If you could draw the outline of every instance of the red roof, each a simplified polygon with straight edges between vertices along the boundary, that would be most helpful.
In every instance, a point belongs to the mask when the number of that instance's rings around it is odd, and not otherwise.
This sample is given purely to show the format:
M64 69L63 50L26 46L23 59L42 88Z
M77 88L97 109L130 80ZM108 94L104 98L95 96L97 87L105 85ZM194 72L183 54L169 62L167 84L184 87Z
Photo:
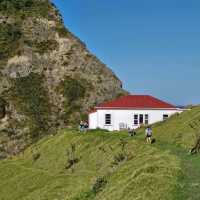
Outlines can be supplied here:
M99 109L109 108L114 109L112 108L119 109L123 109L121 108L128 109L132 108L139 109L176 109L176 107L175 106L158 99L154 97L147 95L126 95L128 96L123 96L119 98L118 99L103 103L97 106L96 108Z

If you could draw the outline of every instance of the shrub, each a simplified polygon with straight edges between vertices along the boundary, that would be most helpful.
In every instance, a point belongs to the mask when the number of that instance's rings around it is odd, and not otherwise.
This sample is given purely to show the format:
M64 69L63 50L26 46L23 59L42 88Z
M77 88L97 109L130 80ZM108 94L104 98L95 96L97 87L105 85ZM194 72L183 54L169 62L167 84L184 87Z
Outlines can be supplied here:
M62 23L60 26L59 24L56 28L56 30L61 38L64 37L70 37L71 35L71 33L64 27L63 27Z
M105 187L108 181L107 180L105 176L103 177L99 177L97 178L95 183L94 184L92 188L93 193L96 194L102 191Z
M43 86L43 80L41 76L42 75L31 73L29 76L25 77L21 77L14 80L13 81L13 86L9 91L12 98L20 112L24 113L24 114L30 118L31 122L29 126L31 128L31 132L30 134L32 139L39 137L40 133L44 134L47 129L48 131L48 122L50 119L49 115L51 113L49 101L47 93Z
M126 150L127 141L123 140L125 139L120 139L120 141L119 145L121 149L120 148L120 152L119 152L115 155L113 157L113 161L111 165L112 166L118 165L124 161L129 160L127 159L132 159L133 155L132 157L132 154L128 153Z
M49 51L56 50L58 47L58 42L55 40L44 40L46 41L38 42L34 42L33 46L36 48L36 52L41 53L39 54L43 54Z
M36 153L35 153L32 155L33 159L33 161L37 161L40 157L42 155L38 152Z
M66 169L71 169L75 164L79 162L80 159L77 157L76 156L76 146L75 144L71 144L69 149L67 149L67 162L65 168Z
M125 154L121 152L119 153L115 155L114 154L114 158L112 164L115 165L119 165L119 163L124 162L122 161L126 160L127 157L126 154Z
M0 3L0 9L1 11L8 10L17 10L29 8L33 6L33 0L12 0L6 1L8 0L2 0Z
M95 182L91 189L87 191L82 193L76 197L72 199L75 200L85 200L94 199L97 194L103 190L108 182L105 176L101 177L98 177Z
M63 116L64 119L68 122L74 123L79 121L81 117L80 111L81 107L81 101L85 96L87 86L88 86L86 81L82 79L67 77L65 77L65 80L61 82L59 90L60 90L60 93L62 93L65 99L64 104L65 109L65 113ZM77 116L73 116L74 113L78 114ZM84 115L81 116L84 117Z
M64 95L70 102L75 101L82 97L84 97L85 93L85 89L81 82L82 81L76 80L78 79L73 79L69 77L66 77L65 81L63 82L64 94Z
M65 168L67 169L71 169L75 164L79 162L79 159L77 158L73 158L75 159L68 158L67 163Z
M19 48L19 41L21 37L20 26L17 24L10 24L2 23L0 27L0 47L1 45L0 52L0 59L6 59L16 54Z
M123 139L120 139L120 144L119 144L121 148L121 151L124 152L125 152L126 148L125 150L127 143L128 142Z
M4 118L6 114L6 103L4 99L0 97L0 119Z
M23 17L26 16L38 15L44 17L48 17L49 15L49 9L48 9L50 5L48 0L44 1L38 0L1 0L0 3L0 11L7 14L12 15Z

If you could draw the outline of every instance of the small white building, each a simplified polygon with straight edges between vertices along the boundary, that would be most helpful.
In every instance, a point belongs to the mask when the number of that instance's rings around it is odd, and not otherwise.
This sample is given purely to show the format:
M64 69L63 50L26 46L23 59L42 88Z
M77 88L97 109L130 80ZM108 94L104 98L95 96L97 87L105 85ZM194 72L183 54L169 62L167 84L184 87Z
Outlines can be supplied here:
M96 128L106 129L110 131L126 129L130 128L135 129L143 125L149 125L161 121L165 120L171 116L176 113L181 113L182 110L170 104L158 99L148 95L127 95L129 96L124 96L112 101L107 102L99 105L91 112L89 114L89 128L92 129L98 129Z

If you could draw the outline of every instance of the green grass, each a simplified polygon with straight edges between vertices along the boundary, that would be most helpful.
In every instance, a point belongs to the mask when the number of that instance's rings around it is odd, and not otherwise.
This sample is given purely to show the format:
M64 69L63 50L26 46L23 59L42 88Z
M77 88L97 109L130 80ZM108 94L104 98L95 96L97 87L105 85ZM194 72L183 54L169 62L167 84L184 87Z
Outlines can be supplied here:
M167 142L188 149L194 146L194 142L195 143L197 138L197 134L200 130L200 107L195 107L197 108L194 108L189 111L185 111L181 114L175 115L168 120L163 123L159 123L154 126L154 134L156 138L160 138L158 139L163 142ZM194 128L191 128L191 124L192 126Z
M200 133L200 107L198 106L188 111L185 111L181 114L177 114L173 116L168 120L164 122L158 123L153 126L154 137L156 138L156 142L155 146L160 149L164 151L168 151L179 158L181 162L181 167L183 174L183 176L179 178L178 182L180 186L178 190L175 190L175 195L176 193L175 199L187 199L196 200L200 199L200 156L198 155L190 156L189 151L195 144L198 137ZM143 139L144 129L140 129L138 139Z
M54 136L48 136L29 148L22 154L14 158L0 162L0 186L1 190L0 195L1 200L57 200L122 200L130 200L134 199L141 200L182 200L187 199L196 200L200 200L200 159L199 155L190 156L187 152L192 143L184 138L188 138L188 129L191 139L196 132L189 129L189 120L198 121L198 117L199 107L178 116L175 116L163 123L156 124L153 128L156 139L156 144L150 145L145 143L143 129L138 130L136 137L129 137L127 133L123 132L119 133L115 132L111 133L99 130L90 132L86 134L81 134L74 130L63 130ZM68 160L67 151L75 144L75 150L72 157L78 158L79 162L75 164L69 169L65 168ZM115 157L120 154L125 155L125 159L119 159L116 163ZM41 154L35 161L32 156L36 153ZM183 134L177 138L179 130ZM183 142L180 146L179 138ZM105 181L101 184L102 177ZM99 190L94 190L94 185ZM177 132L173 127L177 126Z

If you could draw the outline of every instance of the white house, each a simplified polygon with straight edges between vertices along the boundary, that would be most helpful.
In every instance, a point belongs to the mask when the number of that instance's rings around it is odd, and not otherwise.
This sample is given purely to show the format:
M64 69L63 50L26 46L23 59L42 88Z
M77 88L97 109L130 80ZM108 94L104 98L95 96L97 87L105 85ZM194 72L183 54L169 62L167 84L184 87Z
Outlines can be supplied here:
M181 113L182 110L170 104L158 99L148 95L127 95L129 96L124 96L112 101L107 102L99 105L91 112L89 114L89 128L92 129L100 128L110 130L108 131L120 130L129 128L134 129L139 127L142 125L149 125L161 121L165 120L175 113Z

